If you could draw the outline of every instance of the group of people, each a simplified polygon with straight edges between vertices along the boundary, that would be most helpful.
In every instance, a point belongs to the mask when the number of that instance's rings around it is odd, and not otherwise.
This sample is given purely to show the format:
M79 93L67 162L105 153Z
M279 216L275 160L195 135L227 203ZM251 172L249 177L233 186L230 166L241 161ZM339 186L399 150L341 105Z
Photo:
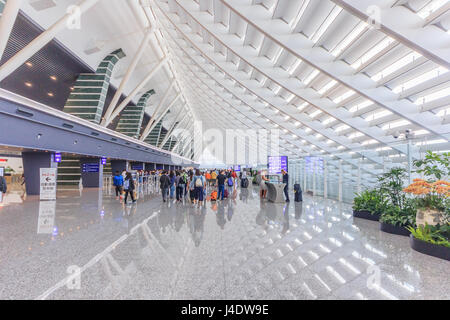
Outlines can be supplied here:
M266 199L268 190L266 183L269 181L264 171L250 171L242 170L239 173L231 169L225 170L215 170L202 171L198 169L194 170L186 170L172 170L168 171L164 170L152 171L136 171L134 179L131 173L124 170L123 172L116 171L113 181L117 198L124 197L124 202L126 205L129 195L133 203L136 203L136 183L149 183L158 184L162 194L163 202L175 199L178 204L185 200L200 206L207 200L211 199L221 201L233 194L240 182L242 188L247 188L249 184L249 177L253 179L260 188L260 199ZM289 177L287 172L282 170L283 181L286 185L284 191L287 203L289 200Z

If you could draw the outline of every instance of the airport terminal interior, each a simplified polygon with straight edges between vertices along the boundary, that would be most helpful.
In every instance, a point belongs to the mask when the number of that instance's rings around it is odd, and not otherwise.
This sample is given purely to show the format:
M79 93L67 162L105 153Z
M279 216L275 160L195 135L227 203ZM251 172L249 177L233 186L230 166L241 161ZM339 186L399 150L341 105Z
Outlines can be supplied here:
M82 300L450 300L450 0L0 0L0 300Z

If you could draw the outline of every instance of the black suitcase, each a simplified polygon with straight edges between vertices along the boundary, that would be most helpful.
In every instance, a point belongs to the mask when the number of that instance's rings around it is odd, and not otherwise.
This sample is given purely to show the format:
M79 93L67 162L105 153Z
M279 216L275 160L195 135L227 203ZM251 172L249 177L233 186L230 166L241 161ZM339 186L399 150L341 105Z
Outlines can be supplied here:
M249 182L247 178L243 179L241 181L241 187L244 188L248 188L249 184Z
M301 202L303 201L302 194L302 190L300 186L300 184L295 184L294 187L295 198L295 202Z

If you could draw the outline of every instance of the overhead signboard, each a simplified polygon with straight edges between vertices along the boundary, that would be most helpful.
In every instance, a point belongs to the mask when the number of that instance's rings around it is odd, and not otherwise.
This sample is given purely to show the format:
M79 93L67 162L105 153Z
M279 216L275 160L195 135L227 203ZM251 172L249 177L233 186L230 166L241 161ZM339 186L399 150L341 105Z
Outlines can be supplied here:
M276 175L281 174L281 171L284 170L288 173L288 157L286 156L269 156L268 159L268 174L271 175Z
M142 164L135 163L137 164L132 164L131 167L132 170L144 170L144 164L140 163Z
M40 200L56 200L56 191L57 183L56 185L57 175L57 169L55 168L40 168Z
M83 163L82 166L82 172L85 173L98 173L100 168L100 167L99 163Z
M239 165L235 165L234 167L234 171L239 172L241 171L241 166Z

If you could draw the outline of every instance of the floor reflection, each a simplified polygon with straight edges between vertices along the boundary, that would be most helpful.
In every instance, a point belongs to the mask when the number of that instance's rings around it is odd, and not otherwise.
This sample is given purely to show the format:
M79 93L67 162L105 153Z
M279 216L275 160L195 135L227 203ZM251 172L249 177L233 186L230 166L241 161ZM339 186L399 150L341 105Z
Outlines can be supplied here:
M274 204L259 200L258 190L251 188L236 191L234 198L216 202L207 202L202 208L188 203L162 203L157 189L142 185L138 190L139 199L136 205L126 205L115 199L115 194L107 187L101 190L66 191L59 194L57 202L44 202L28 199L21 204L4 207L0 215L1 240L3 245L0 249L0 276L2 284L0 298L80 299L437 299L450 298L448 272L449 262L422 255L411 250L407 238L381 233L376 222L353 219L350 206L328 200L306 196L303 203Z

